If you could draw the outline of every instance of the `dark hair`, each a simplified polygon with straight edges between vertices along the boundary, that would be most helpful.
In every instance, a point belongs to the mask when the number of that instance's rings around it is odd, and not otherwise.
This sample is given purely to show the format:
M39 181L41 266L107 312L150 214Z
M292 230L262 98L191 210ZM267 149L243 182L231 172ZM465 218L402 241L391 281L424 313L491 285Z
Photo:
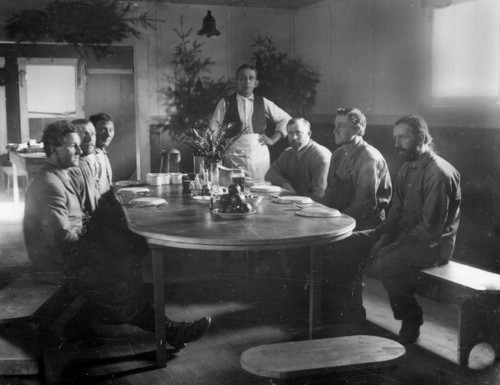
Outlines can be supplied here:
M85 125L91 122L87 119L81 118L80 119L76 119L72 121L71 120L71 124L76 125L74 126L79 125Z
M422 133L424 138L423 144L426 144L432 147L433 139L429 132L428 126L426 122L422 117L414 115L408 115L401 118L396 121L395 126L401 124L405 124L411 127L415 136L417 136Z
M358 135L362 137L365 133L367 121L366 116L357 108L350 107L348 108L338 108L336 112L337 112L337 116L342 115L348 116L350 122L355 125L358 129Z
M99 113L89 117L90 122L96 127L97 127L97 123L102 122L100 121L107 122L112 122L113 124L113 118L109 115L105 113Z
M256 75L256 79L258 79L258 72L255 66L254 66L247 64L243 64L237 69L236 73L237 77L240 71L245 69L249 69L254 71Z
M46 126L43 132L42 139L44 151L47 157L51 156L50 146L60 147L63 143L63 138L67 135L71 133L77 133L75 128L73 124L65 120L57 121Z
M310 126L311 128L310 122L305 119L301 117L295 117L291 119L290 119L287 124L286 127L288 127L300 122L304 123L310 130Z
M86 135L86 126L89 125L93 125L91 121L87 119L76 119L70 122L74 125L77 132L82 138Z

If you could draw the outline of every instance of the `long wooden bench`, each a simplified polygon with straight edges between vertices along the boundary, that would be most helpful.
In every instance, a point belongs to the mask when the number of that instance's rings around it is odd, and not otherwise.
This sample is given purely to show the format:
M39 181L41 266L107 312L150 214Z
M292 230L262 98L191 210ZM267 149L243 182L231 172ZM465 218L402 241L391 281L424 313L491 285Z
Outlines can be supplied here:
M380 383L387 379L385 375L395 370L405 355L405 348L395 341L381 337L364 335L354 335L350 336L263 345L251 348L242 353L240 360L242 368L252 374L270 379L273 384L290 384L319 383L332 384L342 380L342 383Z
M500 310L500 275L451 260L446 264L441 266L422 270L422 278L424 285L434 290L424 292L418 291L418 295L424 295L440 301L450 301L459 305L458 358L459 365L467 365L470 353L474 346L481 342L488 342L495 351L497 359L500 355L500 318L498 314Z
M45 281L27 274L23 274L5 287L0 290L0 375L31 375L38 374L40 370L41 355L40 338L45 326L44 320L39 318L44 308L61 293L65 286Z

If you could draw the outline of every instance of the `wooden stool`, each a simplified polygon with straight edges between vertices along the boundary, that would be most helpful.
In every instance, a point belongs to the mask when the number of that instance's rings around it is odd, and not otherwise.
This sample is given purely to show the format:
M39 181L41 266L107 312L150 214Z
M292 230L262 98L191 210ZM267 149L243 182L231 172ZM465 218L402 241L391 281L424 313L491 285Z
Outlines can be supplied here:
M327 383L341 383L346 380L350 385L359 382L365 384L373 384L380 383L385 379L383 375L396 369L399 363L405 357L405 347L392 340L375 336L361 335L350 336L264 345L251 348L242 353L240 361L242 368L251 373L259 376L269 378L273 384L285 384Z

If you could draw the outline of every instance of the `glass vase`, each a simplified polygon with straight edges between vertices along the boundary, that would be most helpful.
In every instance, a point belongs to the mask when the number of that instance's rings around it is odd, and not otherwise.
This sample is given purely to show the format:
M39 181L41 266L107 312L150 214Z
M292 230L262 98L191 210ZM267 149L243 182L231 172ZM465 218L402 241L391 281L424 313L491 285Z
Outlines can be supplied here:
M201 176L202 176L205 168L205 158L201 156L193 156L193 173L198 174Z
M212 161L214 160L210 161L209 171L209 175L210 181L212 186L218 186L219 184L219 167L220 161Z

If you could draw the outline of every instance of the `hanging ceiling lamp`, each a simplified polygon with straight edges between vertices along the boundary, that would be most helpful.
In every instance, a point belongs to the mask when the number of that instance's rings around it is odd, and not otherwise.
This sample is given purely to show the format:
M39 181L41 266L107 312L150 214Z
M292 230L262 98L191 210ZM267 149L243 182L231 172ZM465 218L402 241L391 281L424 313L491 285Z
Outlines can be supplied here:
M221 32L216 29L216 22L215 18L211 15L211 10L207 11L207 15L203 18L202 29L198 31L198 35L205 35L208 37L215 36L219 36Z
M197 93L202 93L204 90L203 84L200 78L199 77L195 84L194 92Z

